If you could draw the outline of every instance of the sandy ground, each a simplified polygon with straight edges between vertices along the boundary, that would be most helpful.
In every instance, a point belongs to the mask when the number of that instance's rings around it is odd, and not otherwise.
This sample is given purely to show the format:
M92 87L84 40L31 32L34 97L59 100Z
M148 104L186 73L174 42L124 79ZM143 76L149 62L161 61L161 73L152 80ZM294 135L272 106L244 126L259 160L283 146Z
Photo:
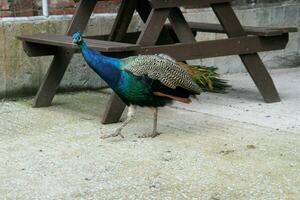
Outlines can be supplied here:
M192 105L184 106L177 104L159 110L159 131L163 133L155 138L139 139L138 135L151 132L152 114L149 109L139 109L135 121L124 130L125 139L118 138L101 140L100 135L113 132L120 124L102 125L99 122L109 96L104 92L83 92L56 95L53 107L37 109L31 108L32 99L21 99L14 101L2 101L0 109L0 199L142 199L202 199L206 200L253 199L273 200L286 199L300 199L300 125L299 121L300 111L300 85L300 69L277 70L272 73L283 100L280 104L264 104L249 77L243 74L227 77L235 88L227 94L203 94Z

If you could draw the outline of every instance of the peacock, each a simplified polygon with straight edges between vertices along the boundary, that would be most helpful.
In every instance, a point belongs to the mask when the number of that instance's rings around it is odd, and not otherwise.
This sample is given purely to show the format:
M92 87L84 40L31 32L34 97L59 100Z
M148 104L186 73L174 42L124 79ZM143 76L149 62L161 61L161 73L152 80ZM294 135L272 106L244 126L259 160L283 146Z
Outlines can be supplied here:
M228 86L225 80L219 78L219 76L216 72L216 68L208 68L193 66L183 63L178 63L168 56L163 54L153 55L144 55L132 56L121 59L110 57L100 54L89 48L78 31L72 35L74 45L78 45L85 60L88 64L108 85L124 102L128 107L127 119L122 124L113 134L101 136L102 138L115 137L119 136L123 138L122 129L133 119L137 106L153 108L154 113L153 128L152 133L141 136L142 137L154 137L160 134L157 130L158 107L162 107L175 101L186 103L190 103L193 96L198 95L203 91L223 92Z

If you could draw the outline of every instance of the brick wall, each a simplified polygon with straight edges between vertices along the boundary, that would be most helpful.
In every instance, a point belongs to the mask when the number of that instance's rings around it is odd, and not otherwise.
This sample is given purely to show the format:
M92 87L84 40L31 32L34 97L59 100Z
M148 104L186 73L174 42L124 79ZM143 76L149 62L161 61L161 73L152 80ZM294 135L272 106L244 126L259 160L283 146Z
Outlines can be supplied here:
M49 0L49 13L52 15L67 14L71 14L75 11L74 10L75 5L73 0ZM95 7L95 12L97 13L104 12L102 13L109 12L116 12L119 4L120 2L120 0L105 0L107 1L102 1L98 2L96 9Z
M0 17L4 17L27 16L34 16L41 15L42 10L41 7L41 0L0 0ZM49 13L50 15L54 15L73 14L75 9L75 4L73 0L48 0L49 6ZM95 7L95 12L99 13L102 12L116 12L118 8L118 6L121 0L104 0L106 1L102 1L98 2L96 9Z
M3 17L27 16L32 16L41 15L42 11L41 6L41 0L0 0L0 18ZM74 13L74 9L75 5L74 0L48 0L49 4L49 15L57 15L70 14ZM119 4L121 0L104 0L99 2L95 10L95 12L99 13L116 12ZM233 5L239 6L250 5L250 6L262 4L275 3L279 3L296 2L300 0L234 0Z
M1 0L0 3L0 17L10 16L11 14L9 7L9 4L7 0Z
M40 10L41 10L39 3L39 0L0 0L0 17L7 17L26 16L33 16L38 15Z

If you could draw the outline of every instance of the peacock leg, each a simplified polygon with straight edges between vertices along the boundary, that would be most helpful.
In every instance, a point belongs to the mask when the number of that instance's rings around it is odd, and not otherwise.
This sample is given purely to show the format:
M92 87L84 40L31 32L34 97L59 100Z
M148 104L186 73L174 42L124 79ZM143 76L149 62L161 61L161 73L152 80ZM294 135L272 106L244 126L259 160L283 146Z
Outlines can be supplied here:
M144 138L151 137L153 138L161 134L158 132L157 133L157 129L158 113L158 108L154 108L153 124L153 129L151 134L147 134L140 137L140 138Z
M122 124L113 134L101 136L101 139L105 139L107 138L121 136L119 137L123 138L125 137L121 134L121 130L122 131L124 127L126 127L129 123L134 117L136 109L136 106L132 105L131 104L128 108L127 118Z
M158 110L157 106L154 110L154 116L153 120L154 118L153 125L153 130L151 136L151 137L155 137L159 135L159 134L157 130L157 126L158 116Z

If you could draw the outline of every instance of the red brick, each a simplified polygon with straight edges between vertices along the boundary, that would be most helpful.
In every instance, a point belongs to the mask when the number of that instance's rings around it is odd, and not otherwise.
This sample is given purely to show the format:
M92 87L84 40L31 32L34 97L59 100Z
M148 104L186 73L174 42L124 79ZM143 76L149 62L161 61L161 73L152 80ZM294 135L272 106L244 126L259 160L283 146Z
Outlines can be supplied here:
M1 10L0 13L0 17L10 17L11 15L11 11L7 11Z
M73 0L59 0L61 1L54 0L50 0L49 3L49 7L52 8L67 8L65 7L69 8L73 7L74 9L75 5L75 4Z
M7 0L0 0L0 11L5 10L9 10L9 4Z
M40 11L41 13L41 7L40 9L41 4L40 0L0 0L0 17L15 16L29 16L38 15ZM49 2L49 14L52 15L56 15L73 14L75 10L75 4L73 0L48 0ZM121 0L105 0L98 2L98 3L94 11L94 12L98 13L117 12Z
M116 12L117 12L120 2L120 0L113 0L109 1L102 1L98 2L96 7L95 10L96 13Z
M50 9L49 12L50 15L63 15L72 14L74 13L74 9L72 8L66 8L64 9Z

